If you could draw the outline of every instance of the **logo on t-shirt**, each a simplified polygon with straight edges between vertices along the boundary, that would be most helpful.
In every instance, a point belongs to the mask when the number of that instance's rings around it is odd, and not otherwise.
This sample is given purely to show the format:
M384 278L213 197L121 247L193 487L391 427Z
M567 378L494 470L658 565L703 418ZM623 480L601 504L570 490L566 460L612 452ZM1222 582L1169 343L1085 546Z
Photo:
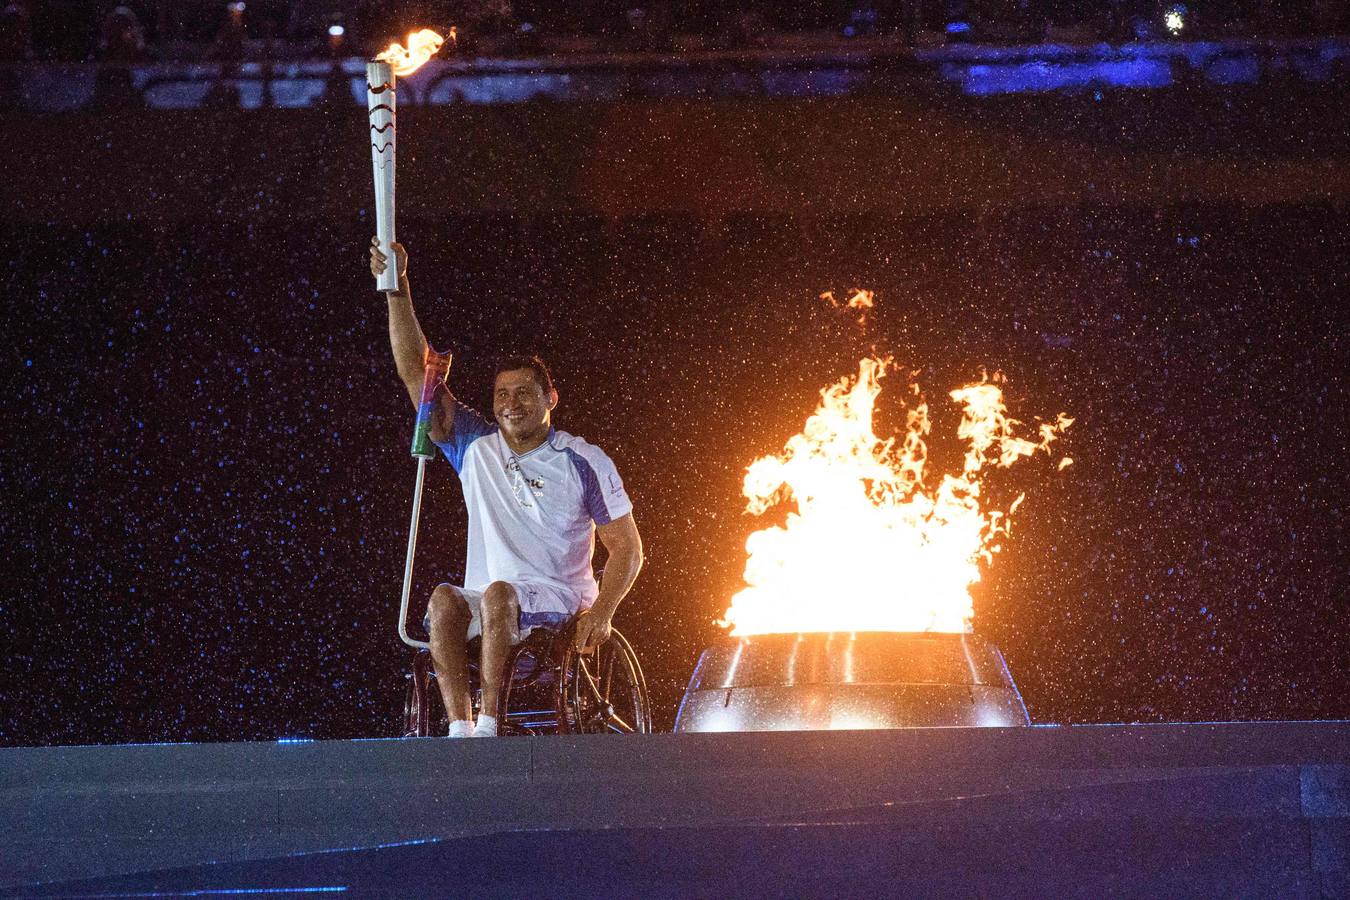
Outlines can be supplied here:
M513 491L519 503L526 508L533 505L528 498L531 493L537 497L542 497L545 485L544 479L537 477L530 477L524 472L515 458L510 458L506 464L506 469L509 474Z
M611 494L617 495L622 494L624 490L621 482L616 473L610 473L608 476Z

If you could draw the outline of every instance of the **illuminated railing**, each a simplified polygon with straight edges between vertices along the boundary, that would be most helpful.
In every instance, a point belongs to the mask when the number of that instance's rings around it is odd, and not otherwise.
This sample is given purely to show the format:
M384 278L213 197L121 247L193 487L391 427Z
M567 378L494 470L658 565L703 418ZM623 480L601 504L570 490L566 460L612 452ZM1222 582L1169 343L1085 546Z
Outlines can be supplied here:
M872 48L860 50L723 52L691 54L599 54L543 59L434 60L400 85L401 105L512 104L536 101L605 102L628 99L809 98L907 93L925 85L952 88L973 96L1006 94L1167 88L1181 82L1219 86L1256 83L1269 78L1289 78L1312 83L1345 83L1350 77L1350 38L1329 38L1295 41L1155 42L1087 47L1046 44L1010 47L952 45L926 50ZM308 108L328 103L359 105L365 102L364 60L355 58L332 61L252 62L229 64L169 63L123 66L91 64L29 64L0 66L0 105L50 113L121 104L156 109L241 108Z

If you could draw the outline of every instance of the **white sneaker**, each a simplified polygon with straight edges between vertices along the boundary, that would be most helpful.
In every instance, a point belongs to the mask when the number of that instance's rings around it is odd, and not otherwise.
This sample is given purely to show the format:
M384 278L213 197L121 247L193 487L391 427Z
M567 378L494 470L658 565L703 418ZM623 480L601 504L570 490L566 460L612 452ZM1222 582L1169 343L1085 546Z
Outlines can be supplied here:
M450 738L463 738L471 736L474 732L473 726L471 722L467 720L457 720L449 723L447 736Z
M478 717L477 723L472 730L472 737L496 737L498 734L498 723L494 716L483 714Z

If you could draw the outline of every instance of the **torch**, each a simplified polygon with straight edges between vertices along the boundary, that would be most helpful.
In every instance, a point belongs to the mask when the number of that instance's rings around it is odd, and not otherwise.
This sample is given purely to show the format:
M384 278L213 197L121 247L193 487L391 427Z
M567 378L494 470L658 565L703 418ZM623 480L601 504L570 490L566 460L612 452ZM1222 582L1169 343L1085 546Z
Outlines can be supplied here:
M406 623L409 606L413 567L426 465L434 457L435 449L429 431L436 400L436 388L446 380L452 356L449 352L439 353L428 346L424 362L424 378L412 440L411 455L417 459L417 469L398 625L399 636L404 643L416 648L429 648L429 644L410 637L407 632Z
M396 78L411 74L440 49L444 40L438 33L429 29L422 29L410 35L407 49L396 43L367 63L368 110L374 183L377 234L382 250L388 254L395 238ZM396 291L398 287L397 267L391 264L377 279L377 289L385 291ZM456 31L452 28L449 36L454 39Z
M369 124L375 193L376 229L382 251L388 254L395 239L394 215L395 201L395 120L396 94L395 77L390 63L372 59L367 65ZM395 291L399 288L397 266L391 264L377 278L377 289L387 291Z
M438 52L444 42L440 34L429 29L422 29L409 35L407 48L395 43L367 63L368 108L375 195L377 237L386 253L391 253L395 235L396 78L409 75ZM408 636L406 625L426 463L435 455L429 431L437 386L445 380L451 360L450 353L441 354L428 347L424 362L424 380L410 453L418 460L398 626L399 637L410 646L427 649L429 644ZM377 278L378 290L395 291L399 288L397 266L390 264ZM450 39L455 39L455 29L450 28Z

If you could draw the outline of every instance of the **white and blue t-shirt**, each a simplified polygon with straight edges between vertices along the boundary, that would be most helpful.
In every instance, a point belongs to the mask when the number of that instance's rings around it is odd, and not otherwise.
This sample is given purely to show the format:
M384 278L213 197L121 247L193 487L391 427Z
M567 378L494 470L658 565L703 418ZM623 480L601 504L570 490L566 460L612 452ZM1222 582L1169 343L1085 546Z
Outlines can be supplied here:
M551 429L545 442L530 452L518 455L509 448L496 424L490 423L475 411L456 400L451 439L438 445L459 474L468 511L468 546L464 588L483 591L492 581L538 584L554 589L538 594L539 602L551 605L557 602L551 595L574 598L566 611L572 614L593 604L599 592L592 568L596 524L604 525L631 512L632 506L614 464L602 450L571 434ZM530 597L520 596L522 612L530 612Z

